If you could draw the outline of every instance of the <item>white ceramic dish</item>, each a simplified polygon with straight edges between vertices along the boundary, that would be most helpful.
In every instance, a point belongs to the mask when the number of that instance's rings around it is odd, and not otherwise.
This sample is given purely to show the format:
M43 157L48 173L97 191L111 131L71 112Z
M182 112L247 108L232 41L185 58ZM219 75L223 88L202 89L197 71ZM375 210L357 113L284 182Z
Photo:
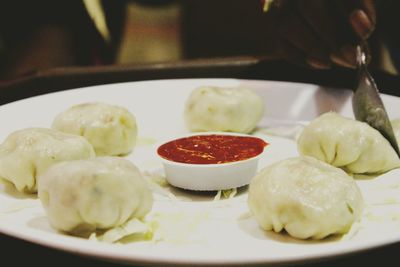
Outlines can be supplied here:
M192 164L177 162L160 157L163 164L166 177L166 180L172 185L180 188L199 191L205 191L226 190L241 187L249 184L250 180L256 174L259 160L262 155L263 151L261 153L253 157L243 160L218 164ZM200 133L190 134L181 138L197 135L208 135L213 134L224 135L247 136L242 134L223 132Z
M388 244L400 242L400 183L398 179L400 170L395 170L375 178L357 180L366 201L366 206L361 222L354 225L349 234L342 237L332 238L322 241L299 241L285 235L262 231L248 212L245 189L232 199L215 201L211 195L193 194L169 188L169 193L174 194L176 198L155 194L155 204L150 216L165 216L175 223L173 229L165 228L165 237L176 237L165 242L153 242L143 241L124 244L106 244L64 235L54 231L49 225L44 211L36 197L19 194L9 186L0 186L0 232L9 235L49 247L93 257L132 264L150 264L162 266L166 264L208 265L255 264L272 265L286 263L297 263L358 252ZM352 116L350 91L328 89L308 84L228 79L188 79L184 80L165 80L116 84L76 89L31 98L0 106L0 119L3 123L0 132L1 141L11 132L26 127L49 127L56 114L77 103L101 101L126 107L136 116L139 129L138 145L129 157L143 172L163 175L162 165L154 152L157 144L186 133L182 114L185 100L193 88L207 85L232 87L242 85L253 89L262 96L266 104L265 114L260 126L273 125L273 129L257 132L257 136L266 140L270 145L260 159L258 168L288 157L297 156L296 143L290 139L264 133L288 133L297 123L310 120L324 112L334 110L344 115ZM391 118L400 118L400 98L385 96L383 98Z

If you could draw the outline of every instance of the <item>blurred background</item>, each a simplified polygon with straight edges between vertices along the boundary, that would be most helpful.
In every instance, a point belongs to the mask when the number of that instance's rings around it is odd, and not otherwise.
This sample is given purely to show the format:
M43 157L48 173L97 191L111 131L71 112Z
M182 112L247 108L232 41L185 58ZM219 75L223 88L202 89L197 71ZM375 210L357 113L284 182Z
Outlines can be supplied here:
M75 0L53 1L47 0L25 1L13 0L0 4L0 79L9 79L52 67L105 65L110 64L138 64L200 58L268 54L273 46L273 41L266 33L269 26L263 13L260 0L136 0Z
M174 60L188 58L228 56L250 54L261 54L266 53L272 44L264 33L264 27L268 27L259 0L221 0L217 1L209 0L185 0L181 1L156 1L159 5L145 3L153 1L131 2L127 4L127 18L117 62L142 62L166 60Z
M32 74L42 70L60 67L69 67L117 65L122 66L127 65L134 66L157 62L173 62L190 59L244 56L258 56L274 59L278 58L277 34L268 14L262 11L262 0L84 0L38 0L32 1L14 0L0 2L0 81L6 81ZM381 5L377 29L368 40L373 54L371 66L391 74L398 74L396 67L400 69L400 39L397 33L397 20L398 1L385 1L386 5ZM386 37L386 43L391 45L390 55L383 41Z

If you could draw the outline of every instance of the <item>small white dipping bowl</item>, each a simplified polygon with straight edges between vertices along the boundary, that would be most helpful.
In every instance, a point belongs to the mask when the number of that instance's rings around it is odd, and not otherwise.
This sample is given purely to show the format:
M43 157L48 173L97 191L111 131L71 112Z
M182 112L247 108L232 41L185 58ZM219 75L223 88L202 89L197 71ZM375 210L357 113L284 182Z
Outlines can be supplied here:
M166 159L157 153L163 164L167 181L173 186L189 190L204 191L226 190L247 185L257 172L258 161L264 150L261 153L253 157L242 160L224 163L206 164L202 164L182 163ZM261 139L253 136L241 134L220 132L208 132L204 133L195 133L172 140L173 141L182 138L200 135L228 135L250 137Z

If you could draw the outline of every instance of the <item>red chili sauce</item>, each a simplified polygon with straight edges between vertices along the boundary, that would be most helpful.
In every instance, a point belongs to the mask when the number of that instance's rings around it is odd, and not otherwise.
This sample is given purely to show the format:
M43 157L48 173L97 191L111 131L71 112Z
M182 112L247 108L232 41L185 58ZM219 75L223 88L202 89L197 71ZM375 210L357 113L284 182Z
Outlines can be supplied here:
M170 161L193 164L216 164L240 161L254 157L262 153L264 149L268 144L261 139L254 137L242 136L224 135L212 134L210 135L198 135L177 139L164 144L159 147L157 151L160 156Z

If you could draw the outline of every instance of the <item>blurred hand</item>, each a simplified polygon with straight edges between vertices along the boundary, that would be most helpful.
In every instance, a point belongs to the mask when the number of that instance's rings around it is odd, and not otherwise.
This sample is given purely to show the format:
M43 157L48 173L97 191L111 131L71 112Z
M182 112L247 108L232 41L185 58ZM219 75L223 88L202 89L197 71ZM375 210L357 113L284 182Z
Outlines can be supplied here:
M307 65L314 68L323 69L328 68L334 64L346 67L354 67L356 62L356 44L361 40L366 40L374 30L376 22L376 12L373 0L274 0L270 11L266 12L274 26L275 35L278 51L283 58L296 64Z

